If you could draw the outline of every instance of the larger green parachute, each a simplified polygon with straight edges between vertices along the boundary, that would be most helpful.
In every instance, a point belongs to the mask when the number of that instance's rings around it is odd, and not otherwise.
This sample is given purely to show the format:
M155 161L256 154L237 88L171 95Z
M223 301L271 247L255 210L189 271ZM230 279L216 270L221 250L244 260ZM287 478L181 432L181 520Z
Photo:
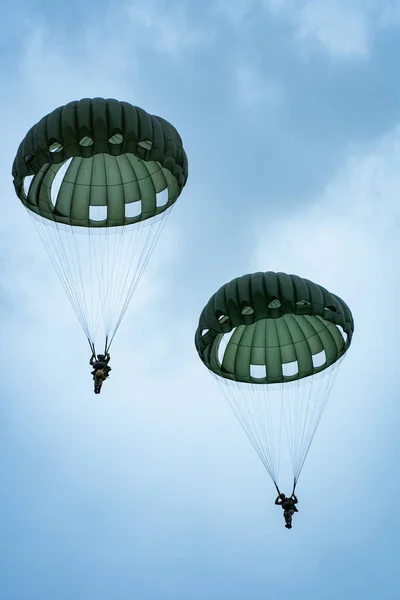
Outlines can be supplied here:
M350 346L354 329L354 321L350 310L344 301L321 286L300 277L283 273L268 272L242 276L221 287L211 298L201 313L195 337L196 348L201 359L220 384L232 408L274 482L278 485L282 423L286 424L295 487L327 400L339 364Z
M186 183L188 172L188 162L179 134L170 123L126 102L110 99L94 98L72 102L56 109L33 126L19 146L12 171L16 193L34 220L42 239L92 348L101 329L108 349L149 259L165 221Z

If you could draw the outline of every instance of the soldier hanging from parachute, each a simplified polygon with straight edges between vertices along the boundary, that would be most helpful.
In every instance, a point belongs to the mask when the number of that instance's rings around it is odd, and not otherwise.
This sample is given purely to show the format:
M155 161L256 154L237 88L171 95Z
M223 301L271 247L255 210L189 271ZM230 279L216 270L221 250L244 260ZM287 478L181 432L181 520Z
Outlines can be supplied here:
M61 106L43 118L31 128L19 146L12 168L15 191L33 221L83 329L94 356L96 338L102 337L105 342L104 357L108 351L167 219L186 183L188 174L188 162L179 133L169 122L130 104L113 99L87 98ZM108 375L107 369L98 369L96 394Z
M211 297L201 313L195 336L195 345L201 360L216 380L276 487L278 494L275 504L283 506L286 528L291 529L293 513L297 511L295 489L308 452L324 410L338 367L350 346L354 329L354 321L350 310L343 300L312 281L293 275L271 272L259 272L237 278L223 286ZM280 493L278 485L282 428L286 429L293 479L293 490L290 498Z

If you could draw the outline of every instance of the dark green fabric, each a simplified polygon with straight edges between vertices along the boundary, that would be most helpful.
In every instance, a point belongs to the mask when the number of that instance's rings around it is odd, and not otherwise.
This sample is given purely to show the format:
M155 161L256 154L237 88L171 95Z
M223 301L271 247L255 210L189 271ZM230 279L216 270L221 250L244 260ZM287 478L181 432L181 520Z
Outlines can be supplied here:
M300 277L283 273L261 272L235 279L220 288L210 299L201 314L195 337L196 348L202 361L212 372L225 378L248 383L278 383L300 379L324 370L338 360L347 350L350 345L354 328L353 316L344 301L321 286ZM234 330L226 347L222 365L218 357L218 348L224 334ZM251 366L264 366L262 377L251 375ZM322 364L315 364L315 356L324 351L324 360ZM295 372L288 374L285 365L289 365ZM340 326L346 335L341 335Z
M70 225L89 227L107 227L124 225L144 220L162 213L176 201L186 183L188 174L188 162L179 134L172 125L160 117L150 115L142 109L113 99L94 98L72 102L53 111L32 127L20 145L12 169L16 193L27 208L46 219ZM72 159L65 174L54 207L51 198L51 188L59 170L68 159ZM107 218L101 221L92 220L89 215L90 207L107 206ZM157 194L168 189L168 202L157 205ZM126 204L138 203L135 216L126 215ZM24 177L34 176L27 195L24 190Z

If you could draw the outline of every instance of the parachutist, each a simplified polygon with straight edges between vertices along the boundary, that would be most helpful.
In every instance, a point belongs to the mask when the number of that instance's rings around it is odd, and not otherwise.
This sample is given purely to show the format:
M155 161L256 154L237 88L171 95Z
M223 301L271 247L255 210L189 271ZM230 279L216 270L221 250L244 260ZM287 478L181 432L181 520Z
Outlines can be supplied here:
M233 413L241 425L280 494L277 483L285 420L287 425L287 444L291 460L294 491L328 398L335 373L350 346L354 330L354 320L349 308L342 299L316 283L298 276L279 272L268 271L247 274L229 281L213 294L201 312L195 336L195 344L200 360L219 383Z
M90 360L90 364L93 368L92 372L94 383L94 393L99 395L103 383L108 377L111 369L108 365L110 359L110 355L107 351L106 354L97 354L97 360L94 352Z
M293 491L291 497L286 497L285 494L281 493L276 497L275 504L280 505L284 511L285 527L289 529L292 528L292 517L295 512L299 512L295 505L299 502L296 496Z

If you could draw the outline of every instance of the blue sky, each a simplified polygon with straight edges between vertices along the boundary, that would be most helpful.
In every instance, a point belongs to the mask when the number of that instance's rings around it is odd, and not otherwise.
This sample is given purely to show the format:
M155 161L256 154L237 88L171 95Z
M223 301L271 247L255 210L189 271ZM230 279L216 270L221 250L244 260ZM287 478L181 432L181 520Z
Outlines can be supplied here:
M4 600L214 599L253 600L290 596L323 600L396 599L400 528L395 515L400 493L398 470L397 341L400 324L397 309L400 213L400 82L397 71L400 46L400 6L388 0L223 0L211 2L52 2L43 1L4 3L0 28L1 137L0 188L3 205L0 245L0 298L2 379L0 413L1 540L0 583ZM88 347L40 242L12 189L11 166L18 145L28 129L46 113L71 100L93 96L113 97L130 102L171 121L181 133L189 160L189 181L175 208L116 339L113 351L113 372L100 397L94 396L88 366ZM300 509L290 533L284 529L271 482L196 353L192 340L200 311L219 286L236 276L258 270L282 270L312 279L343 297L353 310L356 326L353 345L342 368L298 485Z

